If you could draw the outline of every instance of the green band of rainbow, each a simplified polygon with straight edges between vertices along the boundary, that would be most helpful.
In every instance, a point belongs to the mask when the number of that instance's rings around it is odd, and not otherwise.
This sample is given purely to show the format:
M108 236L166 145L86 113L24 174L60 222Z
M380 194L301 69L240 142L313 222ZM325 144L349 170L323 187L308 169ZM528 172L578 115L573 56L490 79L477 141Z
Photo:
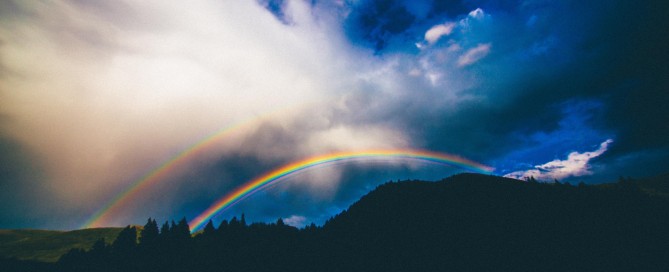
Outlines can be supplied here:
M235 204L247 197L279 181L283 178L290 175L312 167L329 163L334 163L346 160L369 159L409 159L442 164L453 166L476 172L489 173L494 170L492 168L457 156L446 154L427 151L404 149L381 149L377 150L367 150L359 151L339 152L316 156L293 162L273 170L259 177L244 184L221 198L190 222L192 231L196 231L217 214L231 207Z

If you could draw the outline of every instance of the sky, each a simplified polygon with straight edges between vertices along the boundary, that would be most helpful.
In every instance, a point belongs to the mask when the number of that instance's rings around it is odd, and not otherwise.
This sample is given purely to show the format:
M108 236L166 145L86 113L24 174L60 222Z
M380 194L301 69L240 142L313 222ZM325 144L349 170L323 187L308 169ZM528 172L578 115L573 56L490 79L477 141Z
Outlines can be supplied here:
M669 172L669 21L665 17L668 4L661 0L636 2L621 0L571 1L526 0L508 1L482 0L394 0L323 1L319 0L195 1L5 1L0 2L0 228L76 229L139 180L209 138L206 146L170 166L164 175L122 203L103 225L143 224L149 216L160 221L195 217L217 200L239 186L278 167L313 156L337 152L371 149L425 150L459 156L495 168L491 174L521 179L531 176L545 182L596 183L617 181L620 176L640 178ZM383 182L410 179L437 180L465 171L461 168L402 160L344 162L303 171L247 198L214 218L215 223L244 213L248 221L271 222L280 217L295 226L326 221Z

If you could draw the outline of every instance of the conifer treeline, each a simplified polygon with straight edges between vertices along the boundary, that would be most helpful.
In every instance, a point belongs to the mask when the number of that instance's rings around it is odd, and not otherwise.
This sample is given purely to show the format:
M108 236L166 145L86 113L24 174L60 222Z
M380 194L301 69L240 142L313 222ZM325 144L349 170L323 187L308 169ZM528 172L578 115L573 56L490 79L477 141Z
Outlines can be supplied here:
M210 220L201 233L191 236L186 219L160 226L150 218L137 236L137 228L127 226L110 246L100 240L89 250L72 250L53 267L55 271L317 271L669 271L669 198L662 192L647 193L631 180L623 179L616 184L600 186L537 183L533 179L525 182L483 175L458 175L439 182L410 181L383 184L319 228L314 225L299 229L287 225L280 219L271 224L259 223L247 224L244 216L223 222L216 228Z
M202 232L192 235L185 217L178 222L165 222L159 229L156 220L150 218L139 232L135 226L128 226L123 229L113 243L109 244L103 239L98 240L90 250L73 249L61 258L58 265L61 270L69 271L239 271L262 271L268 267L291 269L289 264L300 261L290 256L295 256L294 252L285 252L296 244L300 244L318 229L314 224L301 229L286 225L281 218L271 224L259 223L247 224L243 213L240 220L234 217L229 221L223 220L216 229L211 219L205 226Z

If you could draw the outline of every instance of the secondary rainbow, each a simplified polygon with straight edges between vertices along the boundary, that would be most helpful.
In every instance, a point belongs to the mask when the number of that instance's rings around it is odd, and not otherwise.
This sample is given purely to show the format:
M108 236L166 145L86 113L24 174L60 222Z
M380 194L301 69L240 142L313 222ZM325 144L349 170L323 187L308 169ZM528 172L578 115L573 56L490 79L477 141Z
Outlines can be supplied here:
M249 127L288 109L280 109L260 116L256 116L245 119L215 132L180 152L134 182L123 191L110 200L90 217L80 228L102 227L106 224L110 217L119 212L123 206L145 189L154 185L165 178L171 173L176 166L181 165L204 151L209 149L216 143L225 137Z
M231 207L240 201L261 190L269 186L278 182L288 176L313 167L326 164L352 160L379 159L399 159L404 160L408 159L453 166L465 169L469 171L484 173L489 173L494 170L490 167L454 155L420 150L406 149L377 149L370 150L339 152L321 155L308 158L290 163L275 169L261 176L242 185L218 200L189 223L191 227L192 231L196 231L217 214Z

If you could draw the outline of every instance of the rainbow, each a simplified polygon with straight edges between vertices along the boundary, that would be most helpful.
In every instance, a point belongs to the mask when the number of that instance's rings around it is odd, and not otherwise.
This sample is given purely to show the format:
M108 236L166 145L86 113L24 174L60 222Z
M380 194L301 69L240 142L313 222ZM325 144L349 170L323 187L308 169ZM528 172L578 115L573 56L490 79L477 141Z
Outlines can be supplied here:
M351 160L380 159L408 159L454 166L476 172L489 173L493 171L491 167L480 164L457 156L427 151L404 149L380 149L378 150L370 150L339 152L311 157L284 165L242 185L218 200L203 212L193 219L189 224L193 232L197 231L209 220L219 213L231 207L242 200L261 190L278 182L288 176L313 167L328 164Z
M119 212L123 206L138 195L143 190L156 184L167 177L177 166L185 163L204 151L209 149L220 140L225 137L249 127L269 117L288 110L285 108L265 114L248 118L218 130L186 149L180 152L132 183L123 191L107 202L98 210L85 221L81 228L87 228L100 227L104 226L111 217Z

